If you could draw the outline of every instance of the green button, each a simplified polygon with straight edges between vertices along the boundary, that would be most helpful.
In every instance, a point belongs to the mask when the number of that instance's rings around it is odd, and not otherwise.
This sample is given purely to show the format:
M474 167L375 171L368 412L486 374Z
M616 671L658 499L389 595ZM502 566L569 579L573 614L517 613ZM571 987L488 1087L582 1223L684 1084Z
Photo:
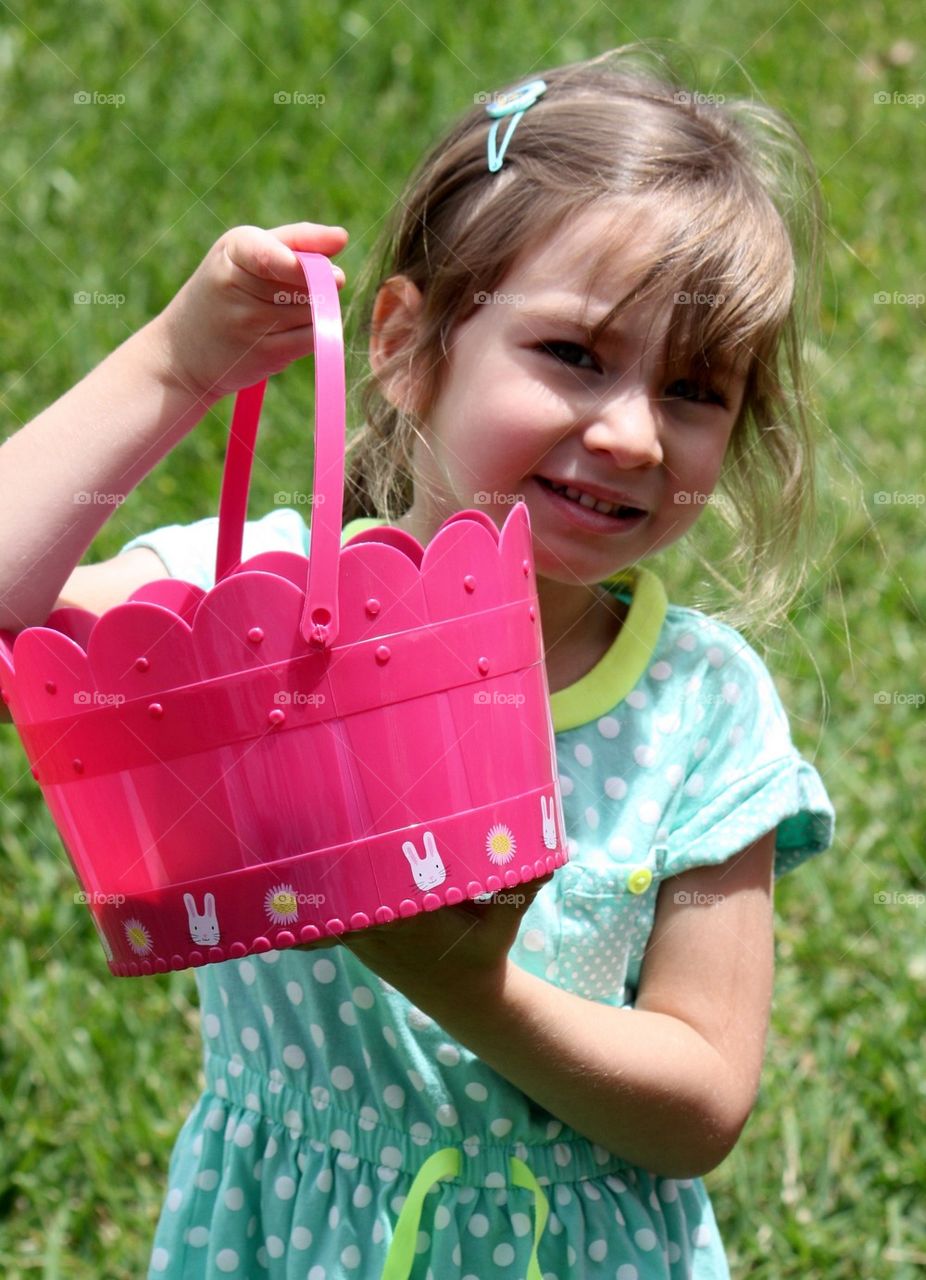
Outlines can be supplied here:
M635 894L640 894L645 892L649 887L652 882L652 873L647 867L641 867L632 872L628 878L627 884L630 891Z

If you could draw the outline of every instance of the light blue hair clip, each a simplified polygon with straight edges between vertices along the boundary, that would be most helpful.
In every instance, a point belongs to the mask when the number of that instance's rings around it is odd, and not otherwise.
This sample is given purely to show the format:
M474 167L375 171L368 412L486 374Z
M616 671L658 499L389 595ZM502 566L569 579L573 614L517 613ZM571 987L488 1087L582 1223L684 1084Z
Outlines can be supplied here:
M536 103L547 87L545 81L537 79L498 96L486 105L486 113L494 120L488 135L488 168L490 172L496 172L501 168L507 148L516 126L527 109ZM500 119L507 116L512 116L499 150L496 145L497 133Z

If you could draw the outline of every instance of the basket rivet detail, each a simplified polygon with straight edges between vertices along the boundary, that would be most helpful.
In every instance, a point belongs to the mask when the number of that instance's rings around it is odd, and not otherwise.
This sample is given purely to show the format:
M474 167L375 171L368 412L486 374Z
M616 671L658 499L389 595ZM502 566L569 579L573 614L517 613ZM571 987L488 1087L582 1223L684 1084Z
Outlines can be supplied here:
M534 621L536 617L536 612L535 608L532 604L529 609L529 616L532 621Z
M75 758L72 762L72 765L75 772L79 774L82 774L84 770L83 762L79 758Z
M49 680L45 682L45 689L47 693L51 694L55 694L57 691L57 686L54 680Z
M479 672L484 675L488 672L490 664L488 658L484 657L480 657L477 664Z
M154 702L148 705L148 712L149 716L156 719L160 719L163 715L163 705L157 702Z
M149 670L150 664L148 657L141 656L135 660L135 667L137 671L142 672Z
M380 612L381 604L378 599L372 597L366 601L365 606L366 613L371 617L375 617Z
M247 632L248 640L254 644L258 644L264 639L264 631L258 626L254 626Z
M525 577L529 576L529 563L527 559L522 560L522 570Z
M379 645L375 652L375 657L378 663L383 664L389 661L391 654L389 647L385 645Z
M269 712L268 720L271 725L275 725L282 724L285 720L285 713L281 708L277 708Z
M474 592L476 587L476 581L473 575L466 575L463 580L464 589L469 593Z

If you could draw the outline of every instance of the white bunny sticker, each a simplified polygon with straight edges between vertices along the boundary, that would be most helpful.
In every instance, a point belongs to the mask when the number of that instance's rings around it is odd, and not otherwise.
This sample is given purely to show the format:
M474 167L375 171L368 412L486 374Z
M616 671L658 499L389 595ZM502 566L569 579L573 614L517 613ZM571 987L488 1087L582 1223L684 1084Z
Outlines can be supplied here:
M546 798L542 794L540 798L542 815L543 831L543 841L546 848L553 851L557 846L557 838L554 814L555 804L554 796L549 798L549 815L546 808Z
M403 842L403 851L412 869L417 888L423 891L432 889L445 881L447 874L445 867L437 850L433 832L425 831L424 836L425 857L419 858L414 842L408 841Z
M214 897L212 893L206 893L204 900L204 910L202 916L198 913L195 901L191 894L184 893L184 902L187 909L191 941L202 944L213 945L218 944L220 937L220 932L216 914Z

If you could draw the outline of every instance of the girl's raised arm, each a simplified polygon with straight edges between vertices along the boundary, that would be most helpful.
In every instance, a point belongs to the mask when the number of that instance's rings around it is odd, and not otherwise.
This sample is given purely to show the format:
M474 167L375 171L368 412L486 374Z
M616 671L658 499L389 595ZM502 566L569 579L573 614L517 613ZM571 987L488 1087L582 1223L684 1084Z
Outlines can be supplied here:
M63 396L0 445L0 628L16 631L45 622L62 587L109 515L166 453L184 437L218 399L278 371L311 349L310 315L305 303L288 301L305 279L293 249L335 254L345 246L348 233L341 228L301 222L269 231L245 225L225 232L163 312L135 333Z

